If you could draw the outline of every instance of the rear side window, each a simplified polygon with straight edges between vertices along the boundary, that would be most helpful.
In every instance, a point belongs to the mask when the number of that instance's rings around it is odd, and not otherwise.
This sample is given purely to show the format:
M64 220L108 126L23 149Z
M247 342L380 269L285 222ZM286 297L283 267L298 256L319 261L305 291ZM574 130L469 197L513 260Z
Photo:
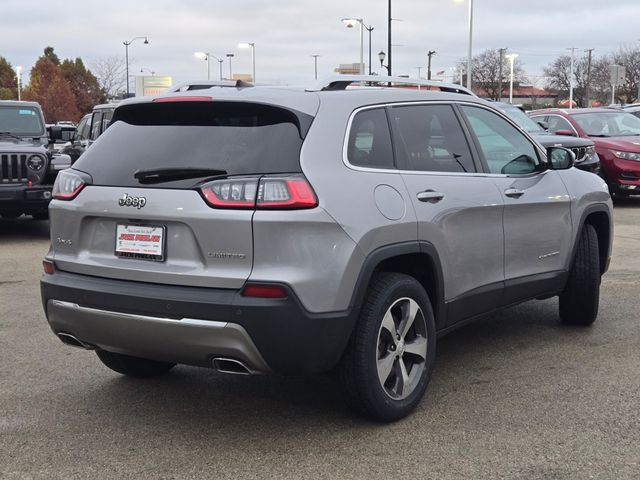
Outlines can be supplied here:
M400 168L415 171L457 172L476 172L470 149L460 124L451 105L415 105L394 107L390 111L396 133L397 156Z
M377 108L360 111L355 115L351 125L347 150L347 157L350 164L357 166L386 169L395 168L391 138L388 121L384 108Z
M168 169L198 169L221 170L231 175L282 173L296 173L301 171L299 157L303 138L301 131L305 132L312 120L310 116L279 107L241 102L191 101L136 104L122 106L116 109L109 127L73 167L92 175L94 184L120 186L144 186L134 176L139 170ZM202 178L164 182L154 186L158 188L190 188Z
M100 129L102 122L102 112L96 112L92 115L90 139L95 141L99 137L101 132Z

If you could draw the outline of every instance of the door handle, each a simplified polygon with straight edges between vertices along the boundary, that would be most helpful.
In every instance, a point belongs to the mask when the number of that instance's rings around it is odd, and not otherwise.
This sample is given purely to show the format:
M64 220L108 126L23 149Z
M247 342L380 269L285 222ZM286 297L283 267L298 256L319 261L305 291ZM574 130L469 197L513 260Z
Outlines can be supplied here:
M516 198L518 198L524 194L525 192L524 190L513 188L509 188L504 191L504 194L509 197Z
M433 190L425 190L417 194L418 201L435 203L438 202L444 198L444 194L440 192L437 192Z

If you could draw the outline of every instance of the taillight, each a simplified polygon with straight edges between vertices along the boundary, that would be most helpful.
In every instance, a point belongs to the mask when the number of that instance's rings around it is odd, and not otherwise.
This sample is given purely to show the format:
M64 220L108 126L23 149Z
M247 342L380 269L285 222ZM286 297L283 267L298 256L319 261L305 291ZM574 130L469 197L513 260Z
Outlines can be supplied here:
M288 298L287 292L284 287L278 285L262 284L248 284L242 289L241 295L245 297L263 298L280 299Z
M201 187L200 191L206 201L211 207L218 208L254 208L259 178L236 178L234 179L216 180L208 183Z
M301 176L295 176L291 177L262 177L258 191L257 208L291 209L312 208L318 205L316 197L311 187L305 178Z
M63 170L58 173L52 189L52 197L59 200L72 200L79 194L86 184L84 179L79 175L69 170Z
M49 274L54 274L55 272L55 265L53 261L46 259L42 261L44 273Z
M260 178L248 177L231 178L209 182L201 187L200 191L204 199L211 207L218 208L294 209L313 208L317 206L318 202L314 192L306 179L300 175L292 176L264 176Z

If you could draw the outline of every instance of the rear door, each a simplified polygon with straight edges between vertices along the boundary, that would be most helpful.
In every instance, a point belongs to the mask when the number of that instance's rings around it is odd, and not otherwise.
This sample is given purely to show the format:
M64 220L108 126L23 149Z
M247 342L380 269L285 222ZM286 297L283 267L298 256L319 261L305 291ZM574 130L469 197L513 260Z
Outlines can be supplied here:
M501 193L504 204L505 271L506 295L504 303L509 303L553 289L553 280L563 269L572 244L572 226L570 214L570 196L557 171L545 169L538 147L509 122L490 109L480 106L465 105L461 108L473 133L487 170Z
M130 104L117 110L109 129L75 162L74 169L90 175L93 181L71 202L53 201L51 209L53 245L56 263L61 270L96 276L156 283L239 289L251 272L253 255L252 222L254 211L249 198L256 193L245 189L244 178L259 178L264 174L300 172L299 153L304 134L301 123L311 118L304 114L271 106L246 103L202 101ZM211 207L200 187L220 179L218 194L225 204L217 208Z
M420 240L433 244L440 257L444 276L445 300L448 304L449 324L491 310L497 306L502 295L504 275L503 267L504 243L502 228L503 200L492 179L480 173L456 111L449 104L414 104L393 106L388 109L393 127L397 158L418 219L418 236Z

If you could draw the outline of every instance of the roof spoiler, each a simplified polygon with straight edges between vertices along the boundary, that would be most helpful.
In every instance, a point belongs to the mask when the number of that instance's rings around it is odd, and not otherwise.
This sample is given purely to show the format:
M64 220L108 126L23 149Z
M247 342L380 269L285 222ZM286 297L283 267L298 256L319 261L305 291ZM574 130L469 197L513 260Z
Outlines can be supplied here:
M241 80L224 80L220 81L205 80L201 81L190 81L179 84L176 86L171 88L168 92L175 93L198 90L202 90L209 89L213 87L239 88L246 88L255 86L252 83Z
M333 75L318 82L313 86L305 90L310 92L344 90L352 84L357 83L366 84L370 86L386 87L401 86L417 86L419 90L421 86L437 88L443 92L464 94L472 96L477 96L468 89L460 85L431 80L415 79L404 77L369 75Z

